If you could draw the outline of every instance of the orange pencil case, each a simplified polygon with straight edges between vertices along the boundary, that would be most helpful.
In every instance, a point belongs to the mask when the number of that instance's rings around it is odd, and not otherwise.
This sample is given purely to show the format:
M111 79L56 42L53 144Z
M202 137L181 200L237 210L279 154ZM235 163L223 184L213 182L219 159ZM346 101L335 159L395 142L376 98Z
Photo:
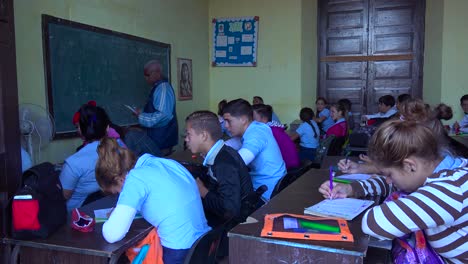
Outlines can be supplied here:
M354 242L354 238L350 231L346 220L338 218L327 218L301 215L281 213L277 214L267 214L265 217L264 226L261 232L261 237L268 237L294 239L331 241Z

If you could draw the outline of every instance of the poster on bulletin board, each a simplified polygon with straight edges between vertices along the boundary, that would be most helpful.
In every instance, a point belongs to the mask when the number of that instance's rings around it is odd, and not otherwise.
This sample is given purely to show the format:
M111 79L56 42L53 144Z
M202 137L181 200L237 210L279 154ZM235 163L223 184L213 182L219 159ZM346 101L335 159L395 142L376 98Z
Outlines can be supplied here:
M223 18L215 18L212 20L213 26L213 41L212 62L212 66L238 66L255 67L257 63L257 50L258 28L259 16L253 17Z

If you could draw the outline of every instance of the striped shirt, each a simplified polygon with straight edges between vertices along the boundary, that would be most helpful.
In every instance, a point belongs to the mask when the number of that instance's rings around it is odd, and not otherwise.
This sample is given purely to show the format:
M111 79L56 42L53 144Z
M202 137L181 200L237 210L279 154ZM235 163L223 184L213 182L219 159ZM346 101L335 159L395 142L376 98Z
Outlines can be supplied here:
M422 187L405 197L389 202L384 203L369 210L365 214L362 221L363 232L382 239L392 239L419 230L424 230L428 241L437 253L449 261L455 263L467 263L468 257L468 167L451 170L444 170L430 176ZM373 185L374 188L388 191L373 179L377 185Z
M153 105L156 111L152 113L142 112L138 117L140 125L144 127L162 127L168 124L173 117L173 110L175 106L175 96L172 86L167 82L162 82L154 91L153 101Z

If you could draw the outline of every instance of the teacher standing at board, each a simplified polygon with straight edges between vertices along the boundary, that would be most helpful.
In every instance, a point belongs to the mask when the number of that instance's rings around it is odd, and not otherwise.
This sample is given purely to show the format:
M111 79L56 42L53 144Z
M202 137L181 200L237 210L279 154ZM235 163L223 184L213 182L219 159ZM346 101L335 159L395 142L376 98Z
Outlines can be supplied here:
M175 94L172 86L162 74L162 67L159 61L151 60L144 65L144 77L146 81L152 88L145 106L142 113L138 108L136 112L140 125L146 128L149 136L159 147L163 156L169 155L172 151L173 146L178 145L178 128L175 105Z

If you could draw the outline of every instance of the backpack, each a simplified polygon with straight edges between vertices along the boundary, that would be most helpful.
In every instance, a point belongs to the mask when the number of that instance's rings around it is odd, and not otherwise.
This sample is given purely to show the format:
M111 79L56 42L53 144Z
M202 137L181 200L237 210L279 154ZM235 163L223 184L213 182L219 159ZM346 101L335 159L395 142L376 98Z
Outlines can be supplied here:
M392 242L392 247L391 252L394 264L415 264L419 263L436 264L441 264L445 263L441 257L435 252L431 245L427 242L424 230L418 230L414 232L395 239ZM386 198L386 201L391 201L406 197L408 195L405 193L400 191L396 191Z
M45 238L56 230L66 222L67 216L66 201L63 195L62 187L59 178L60 171L55 169L54 165L48 162L45 162L34 166L23 173L22 181L22 185L13 197L12 206L12 237L18 239L22 239Z

